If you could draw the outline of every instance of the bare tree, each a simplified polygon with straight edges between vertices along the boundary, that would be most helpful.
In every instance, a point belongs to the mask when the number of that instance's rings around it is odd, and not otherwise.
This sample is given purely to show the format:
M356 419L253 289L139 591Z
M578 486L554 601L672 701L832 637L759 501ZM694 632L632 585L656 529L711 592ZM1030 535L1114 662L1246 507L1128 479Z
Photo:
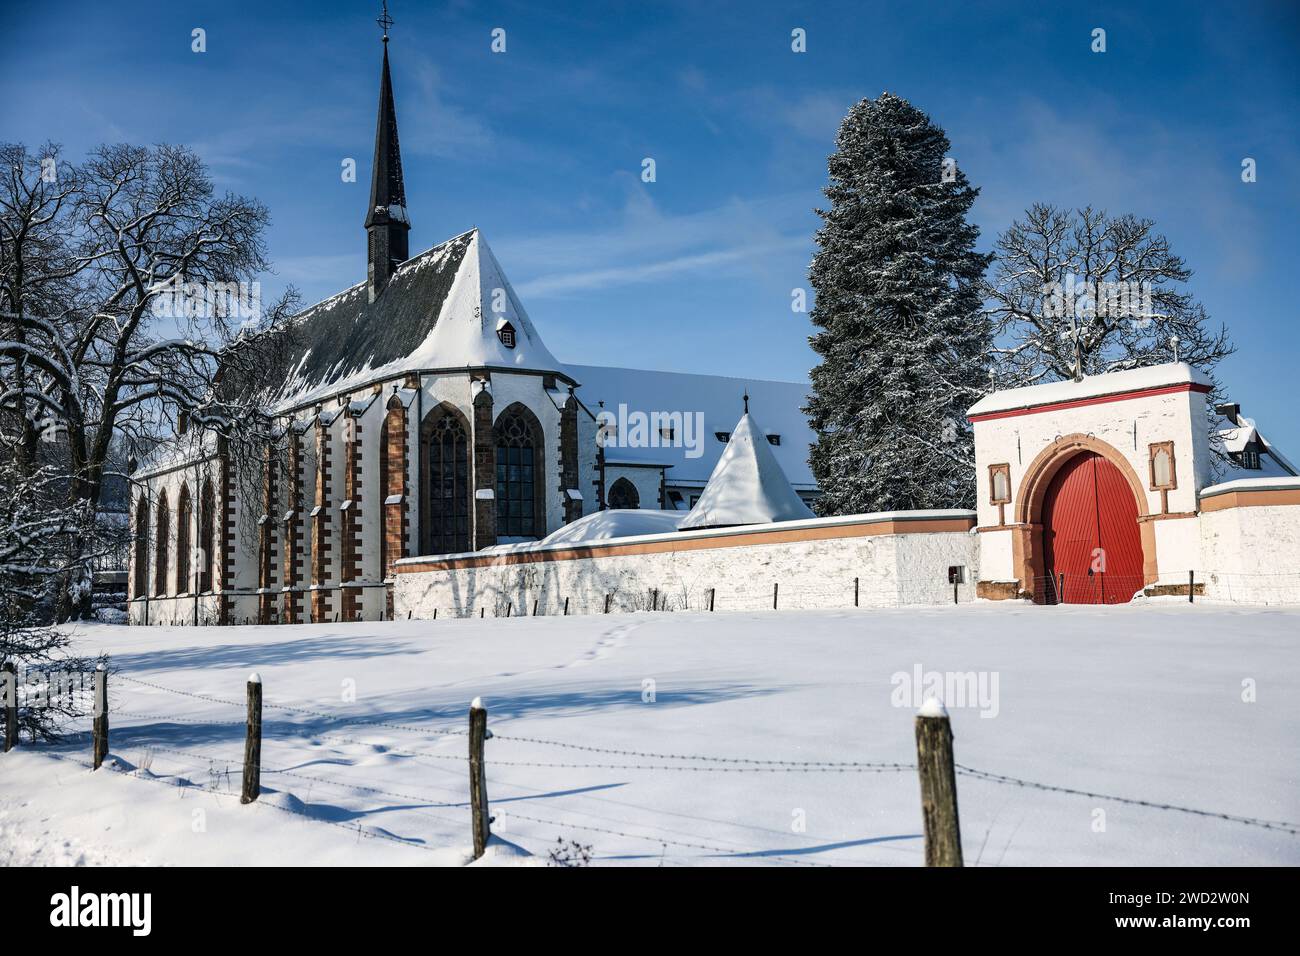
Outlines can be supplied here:
M57 427L58 404L48 395L49 377L44 368L46 342L64 337L69 310L76 307L75 278L80 266L70 247L68 222L78 189L77 168L60 160L60 147L47 143L34 155L21 145L0 144L0 289L0 425L0 429L13 438L6 450L15 457L22 471L29 474L37 467L39 437ZM39 335L31 331L33 323L42 326Z
M32 163L5 183L5 235L32 234L37 224L51 227L63 239L47 285L56 291L34 305L29 294L42 265L19 250L5 258L9 292L4 319L13 332L0 339L0 391L17 416L26 421L37 404L66 447L67 507L79 512L98 509L111 449L144 445L165 430L206 430L229 436L264 435L267 429L262 400L280 369L287 345L282 329L298 302L292 288L275 304L262 305L255 278L269 268L262 236L270 218L262 203L235 194L217 195L200 159L185 147L100 146L76 172L68 192L51 199L31 181ZM72 556L75 570L65 575L57 612L60 619L90 610L85 564Z
M1162 234L1153 233L1153 221L1128 215L1113 217L1089 207L1074 211L1035 203L996 240L993 276L985 285L985 297L996 328L995 371L998 386L1016 386L1139 367L1169 361L1177 348L1178 358L1211 374L1218 362L1234 351L1225 328L1213 328L1205 310L1182 286L1193 274Z
M27 466L11 442L0 439L0 660L13 662L18 669L16 692L19 729L34 740L56 739L64 720L85 714L90 704L89 687L95 663L68 654L71 637L66 629L51 625L49 610L69 569L70 541L85 536L94 516L66 507L66 481L61 469L47 465Z

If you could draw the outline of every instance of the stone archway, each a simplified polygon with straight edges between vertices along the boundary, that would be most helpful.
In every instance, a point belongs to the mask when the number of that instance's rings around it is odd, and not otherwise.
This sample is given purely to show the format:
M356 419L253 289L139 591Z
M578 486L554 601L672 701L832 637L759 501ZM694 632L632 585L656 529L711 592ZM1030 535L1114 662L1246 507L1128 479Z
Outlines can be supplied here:
M1027 469L1018 487L1014 503L1015 529L1013 543L1013 562L1023 592L1029 594L1036 603L1043 603L1050 592L1046 589L1043 538L1043 510L1049 486L1059 470L1082 452L1091 452L1104 458L1118 470L1132 491L1136 503L1142 550L1144 584L1151 584L1158 578L1154 527L1150 520L1145 486L1129 461L1113 446L1090 435L1076 433L1060 437L1036 456Z

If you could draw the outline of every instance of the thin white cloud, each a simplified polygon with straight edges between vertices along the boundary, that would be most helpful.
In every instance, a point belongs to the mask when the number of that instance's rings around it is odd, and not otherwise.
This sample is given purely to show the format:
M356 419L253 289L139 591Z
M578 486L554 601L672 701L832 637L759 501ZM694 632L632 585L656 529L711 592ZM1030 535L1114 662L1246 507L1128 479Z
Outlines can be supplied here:
M713 271L742 262L751 262L757 258L770 254L788 253L806 245L808 240L803 237L790 237L782 241L721 250L643 263L543 276L521 284L518 291L523 295L540 299L564 293L640 283L686 273Z
M810 196L793 194L750 200L734 199L718 207L684 214L665 214L647 196L644 190L634 187L615 224L600 229L565 231L519 239L503 238L499 250L510 266L521 295L539 299L602 288L640 284L683 274L764 274L776 259L787 263L791 252L810 247L810 235L816 221L812 218Z

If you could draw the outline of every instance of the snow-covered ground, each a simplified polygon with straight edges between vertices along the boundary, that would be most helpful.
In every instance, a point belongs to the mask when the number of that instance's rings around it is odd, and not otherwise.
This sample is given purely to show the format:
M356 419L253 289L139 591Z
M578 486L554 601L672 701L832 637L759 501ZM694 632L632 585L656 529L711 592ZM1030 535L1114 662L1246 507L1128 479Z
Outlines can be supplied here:
M972 672L978 699L963 707L948 690L959 765L1089 796L962 773L957 780L966 864L1299 864L1300 611L1218 609L1175 602L1114 608L977 605L923 609L745 614L703 613L200 629L90 625L79 630L79 649L111 654L111 767L91 774L89 737L0 756L0 863L461 864L468 858L467 707L478 695L489 709L487 783L499 841L487 862L542 862L559 839L591 846L595 864L920 864L923 850L917 776L914 761L913 715L925 690L911 686L915 672ZM266 695L262 798L248 807L238 803L245 678L258 670ZM1252 823L1115 798L1248 818Z

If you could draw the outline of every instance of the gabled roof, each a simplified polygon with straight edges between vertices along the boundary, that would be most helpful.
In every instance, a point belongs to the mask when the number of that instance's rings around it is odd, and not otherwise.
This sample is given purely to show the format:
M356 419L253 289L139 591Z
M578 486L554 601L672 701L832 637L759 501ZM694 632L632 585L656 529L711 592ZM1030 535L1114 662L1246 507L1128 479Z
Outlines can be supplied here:
M717 434L729 434L735 426L735 410L746 391L757 409L761 410L765 436L779 436L779 445L768 446L794 487L812 491L817 486L808 463L810 446L816 439L802 410L811 387L806 383L771 381L614 367L568 365L570 376L582 384L576 393L593 414L603 410L618 416L620 404L629 412L663 412L702 413L704 425L699 456L692 457L691 450L680 442L653 447L632 448L612 446L605 448L606 461L640 465L669 467L668 481L703 486L727 445Z
M746 412L732 431L729 441L697 503L679 525L682 530L775 522L810 518L814 515L794 491L776 459L772 448L750 414Z
M477 228L440 244L402 263L374 302L369 301L367 283L363 281L303 311L292 321L301 349L276 403L281 408L297 407L342 391L418 369L503 367L565 373L540 338L491 251ZM501 321L509 321L515 329L515 349L506 348L496 336Z
M1300 474L1295 467L1259 430L1254 419L1237 414L1235 420L1219 414L1216 418L1214 428L1223 450L1230 454L1238 454L1253 442L1259 453L1260 469L1247 469L1230 460L1220 464L1221 483L1241 479L1287 478Z

